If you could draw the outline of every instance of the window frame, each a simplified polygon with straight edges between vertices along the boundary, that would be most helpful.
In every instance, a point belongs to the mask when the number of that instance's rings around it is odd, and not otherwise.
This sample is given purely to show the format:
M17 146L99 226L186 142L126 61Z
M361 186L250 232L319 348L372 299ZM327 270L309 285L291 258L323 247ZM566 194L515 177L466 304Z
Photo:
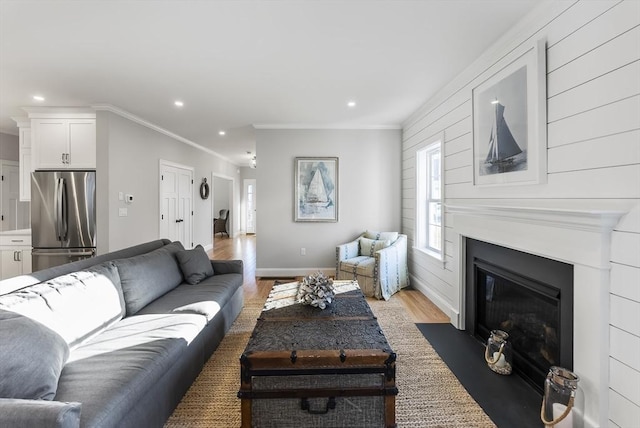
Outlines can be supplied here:
M416 172L415 176L416 184L416 193L415 198L416 204L414 249L423 253L435 259L444 264L445 258L445 216L444 203L445 197L444 192L445 188L444 183L444 135L438 135L432 139L422 147L416 151ZM440 203L440 235L439 239L440 249L430 246L429 222L430 216L429 203ZM431 179L432 175L431 166L431 161L435 152L439 153L440 158L438 174L439 172L440 198L433 198L430 193L433 186Z

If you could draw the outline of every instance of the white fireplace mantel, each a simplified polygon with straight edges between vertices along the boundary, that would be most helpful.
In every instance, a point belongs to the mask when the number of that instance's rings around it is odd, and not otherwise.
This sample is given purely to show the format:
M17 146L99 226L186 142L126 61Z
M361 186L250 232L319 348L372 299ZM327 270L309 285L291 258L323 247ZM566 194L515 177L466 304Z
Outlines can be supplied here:
M609 344L609 291L611 234L614 228L627 212L623 210L607 210L576 208L567 208L567 204L536 206L521 206L493 204L470 203L466 204L446 204L446 210L452 217L447 227L451 227L458 238L454 242L457 259L458 289L456 294L458 298L457 318L451 321L459 328L464 328L465 264L465 238L479 240L571 264L574 268L574 370L581 378L580 385L585 397L585 427L607 426L609 353L608 347L602 344Z
M568 263L608 269L609 264L611 232L626 211L555 208L546 206L540 207L471 204L467 205L446 204L447 212L453 214L454 223L453 227L456 232L462 235Z

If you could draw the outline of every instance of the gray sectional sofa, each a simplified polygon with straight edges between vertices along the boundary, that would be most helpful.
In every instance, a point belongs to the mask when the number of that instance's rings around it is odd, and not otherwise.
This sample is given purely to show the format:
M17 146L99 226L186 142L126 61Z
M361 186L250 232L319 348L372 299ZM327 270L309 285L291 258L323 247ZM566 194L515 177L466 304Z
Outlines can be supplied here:
M157 240L93 258L56 267L0 282L0 427L159 427L164 424L243 308L243 261L209 261L202 248L186 251L179 242Z

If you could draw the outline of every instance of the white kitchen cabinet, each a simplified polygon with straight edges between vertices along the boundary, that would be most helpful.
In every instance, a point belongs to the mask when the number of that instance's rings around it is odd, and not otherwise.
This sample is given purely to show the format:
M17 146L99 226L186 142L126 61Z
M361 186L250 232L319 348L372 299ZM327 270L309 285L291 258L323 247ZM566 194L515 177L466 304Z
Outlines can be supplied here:
M96 167L96 123L95 118L34 118L31 122L31 152L33 169L92 169Z
M23 231L11 231L9 235L0 235L0 280L29 273L31 272L31 236L28 234L19 235L14 233L19 233Z

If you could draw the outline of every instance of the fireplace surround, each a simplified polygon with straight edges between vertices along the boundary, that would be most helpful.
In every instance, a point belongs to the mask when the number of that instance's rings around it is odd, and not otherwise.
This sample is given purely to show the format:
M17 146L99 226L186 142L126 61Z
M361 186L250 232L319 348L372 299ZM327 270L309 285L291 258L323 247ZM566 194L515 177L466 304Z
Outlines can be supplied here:
M513 348L514 370L539 392L542 393L545 378L551 366L560 366L573 371L573 269L572 265L472 239L466 238L466 289L465 330L485 344L492 330L503 330L509 334L509 341Z
M465 329L466 287L466 239L473 239L573 265L573 325L574 329L573 356L573 371L580 376L580 388L584 398L584 427L608 426L609 351L608 346L601 346L609 343L609 304L611 231L627 211L603 209L596 209L581 201L473 200L450 200L446 205L448 234L447 239L451 244L449 252L453 256L448 260L457 282L453 289L452 304L449 314L453 325L460 329Z

